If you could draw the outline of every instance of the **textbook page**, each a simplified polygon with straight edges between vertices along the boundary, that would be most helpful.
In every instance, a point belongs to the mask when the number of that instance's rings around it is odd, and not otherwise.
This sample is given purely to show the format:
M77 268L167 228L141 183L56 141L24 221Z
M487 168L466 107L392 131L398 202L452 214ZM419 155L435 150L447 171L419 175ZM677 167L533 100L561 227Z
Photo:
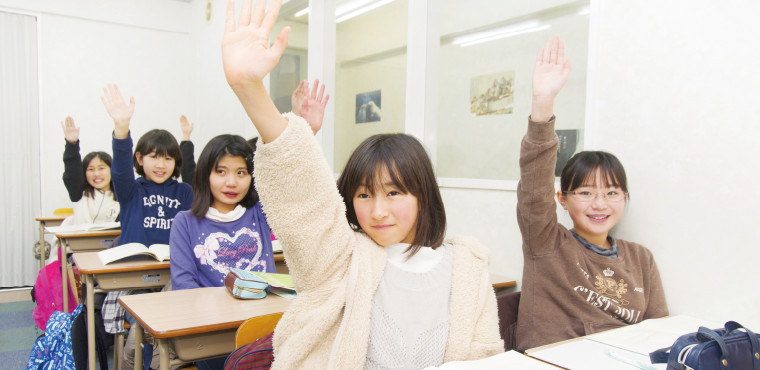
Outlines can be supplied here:
M123 245L104 250L98 252L98 256L104 265L116 261L129 257L142 255L146 255L151 257L158 261L162 261L169 260L169 250L170 248L168 244L154 244L149 248L140 243L129 243Z
M682 335L697 332L701 325L712 329L724 327L722 324L696 318L686 315L678 315L661 318L645 320L639 323L586 336L587 339L648 356L654 350L672 346L676 339Z
M454 361L445 363L438 367L429 367L424 370L440 369L449 370L470 369L474 370L489 369L499 370L506 369L535 370L546 370L557 369L555 366L545 363L513 350L482 359L470 361Z

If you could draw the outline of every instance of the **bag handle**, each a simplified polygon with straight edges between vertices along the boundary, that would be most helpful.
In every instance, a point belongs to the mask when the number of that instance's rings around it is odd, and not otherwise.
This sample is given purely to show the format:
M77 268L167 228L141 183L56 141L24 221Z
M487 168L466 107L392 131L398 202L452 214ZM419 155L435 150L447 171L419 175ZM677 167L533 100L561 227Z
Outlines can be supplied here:
M726 355L728 353L725 342L722 336L713 330L703 326L700 326L697 333L697 338L698 342L705 342L714 341L718 344L720 352L720 364L728 369L732 368L730 363L729 365Z
M744 330L748 335L751 346L751 353L753 364L753 370L760 370L760 341L755 333L749 329L738 323L734 321L729 321L725 323L725 327L726 331L725 336L727 336L737 330Z

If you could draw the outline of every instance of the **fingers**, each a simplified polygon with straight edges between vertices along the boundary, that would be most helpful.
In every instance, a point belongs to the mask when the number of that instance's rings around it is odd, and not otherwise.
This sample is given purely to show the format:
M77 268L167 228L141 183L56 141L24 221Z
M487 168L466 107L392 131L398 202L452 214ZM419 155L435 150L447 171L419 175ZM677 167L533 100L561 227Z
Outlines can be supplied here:
M322 108L324 109L326 106L329 100L330 96L329 92L328 94L326 94L325 98L322 102ZM324 90L324 85L323 88Z
M246 0L248 6L247 9L248 17L248 21L245 25L251 24L256 27L259 27L261 24L264 16L264 12L266 7L266 0L257 0L257 1L253 8L253 13L251 16L250 5L250 0ZM240 26L242 26L243 15L241 13L241 22ZM244 2L243 10L246 10L246 6Z
M134 110L135 105L135 101L133 97L130 97L130 101L129 108L130 110Z
M541 59L541 63L548 63L550 59L551 49L552 44L551 43L552 39L548 39L542 51L543 51Z
M319 79L315 79L311 91L311 98L316 98L317 93L319 85Z
M560 38L557 36L558 43L557 60L557 64L564 65L565 63L565 45L564 40Z
M282 29L278 35L277 39L270 48L277 56L278 61L288 44L288 35L290 31L290 27L288 26Z
M65 120L67 126L74 127L75 127L75 124L73 118L71 116L67 116Z
M225 25L225 33L234 32L235 30L235 21L234 17L235 1L233 0L229 0L227 5Z
M551 48L550 52L549 63L556 64L557 62L557 58L559 38L556 35L552 38L551 43Z
M282 0L274 0L271 5L262 22L261 26L267 30L267 33L271 33L277 19L281 5Z
M244 0L242 6L238 24L238 28L244 27L250 25L251 21L251 0ZM258 7L258 3L263 1L257 1L256 7ZM265 5L266 1L264 0L263 2Z
M317 97L317 101L321 103L322 102L325 88L325 86L323 83L320 89Z

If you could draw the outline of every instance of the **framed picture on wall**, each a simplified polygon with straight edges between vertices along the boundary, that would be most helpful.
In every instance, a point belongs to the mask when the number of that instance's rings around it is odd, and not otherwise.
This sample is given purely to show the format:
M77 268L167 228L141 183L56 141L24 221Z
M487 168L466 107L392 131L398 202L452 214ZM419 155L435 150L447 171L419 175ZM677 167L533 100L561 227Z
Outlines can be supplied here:
M479 116L485 115L510 114L513 112L515 71L508 71L499 73L472 77L470 81L470 112Z
M557 159L555 166L555 176L560 177L562 170L569 159L578 151L580 138L580 130L574 129L569 130L555 130L559 140Z
M377 122L381 120L381 90L377 90L368 92L356 94L356 124L372 122Z

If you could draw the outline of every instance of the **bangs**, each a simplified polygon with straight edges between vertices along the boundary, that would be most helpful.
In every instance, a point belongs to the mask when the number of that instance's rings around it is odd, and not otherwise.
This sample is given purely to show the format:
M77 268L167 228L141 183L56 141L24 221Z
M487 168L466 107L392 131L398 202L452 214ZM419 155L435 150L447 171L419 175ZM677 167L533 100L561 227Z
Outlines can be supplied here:
M368 163L365 168L360 168L361 172L361 180L358 182L359 186L363 185L367 190L368 192L373 193L383 188L386 184L382 183L384 175L387 171L389 177L392 184L406 194L410 192L409 188L407 186L402 180L405 176L399 174L399 169L392 160L390 161L381 161L373 165Z
M613 155L609 153L601 151L583 151L572 157L567 163L563 169L560 180L561 188L562 191L570 191L584 186L620 187L623 191L628 192L626 175L623 167L619 160ZM597 184L597 173L604 183L602 184Z

